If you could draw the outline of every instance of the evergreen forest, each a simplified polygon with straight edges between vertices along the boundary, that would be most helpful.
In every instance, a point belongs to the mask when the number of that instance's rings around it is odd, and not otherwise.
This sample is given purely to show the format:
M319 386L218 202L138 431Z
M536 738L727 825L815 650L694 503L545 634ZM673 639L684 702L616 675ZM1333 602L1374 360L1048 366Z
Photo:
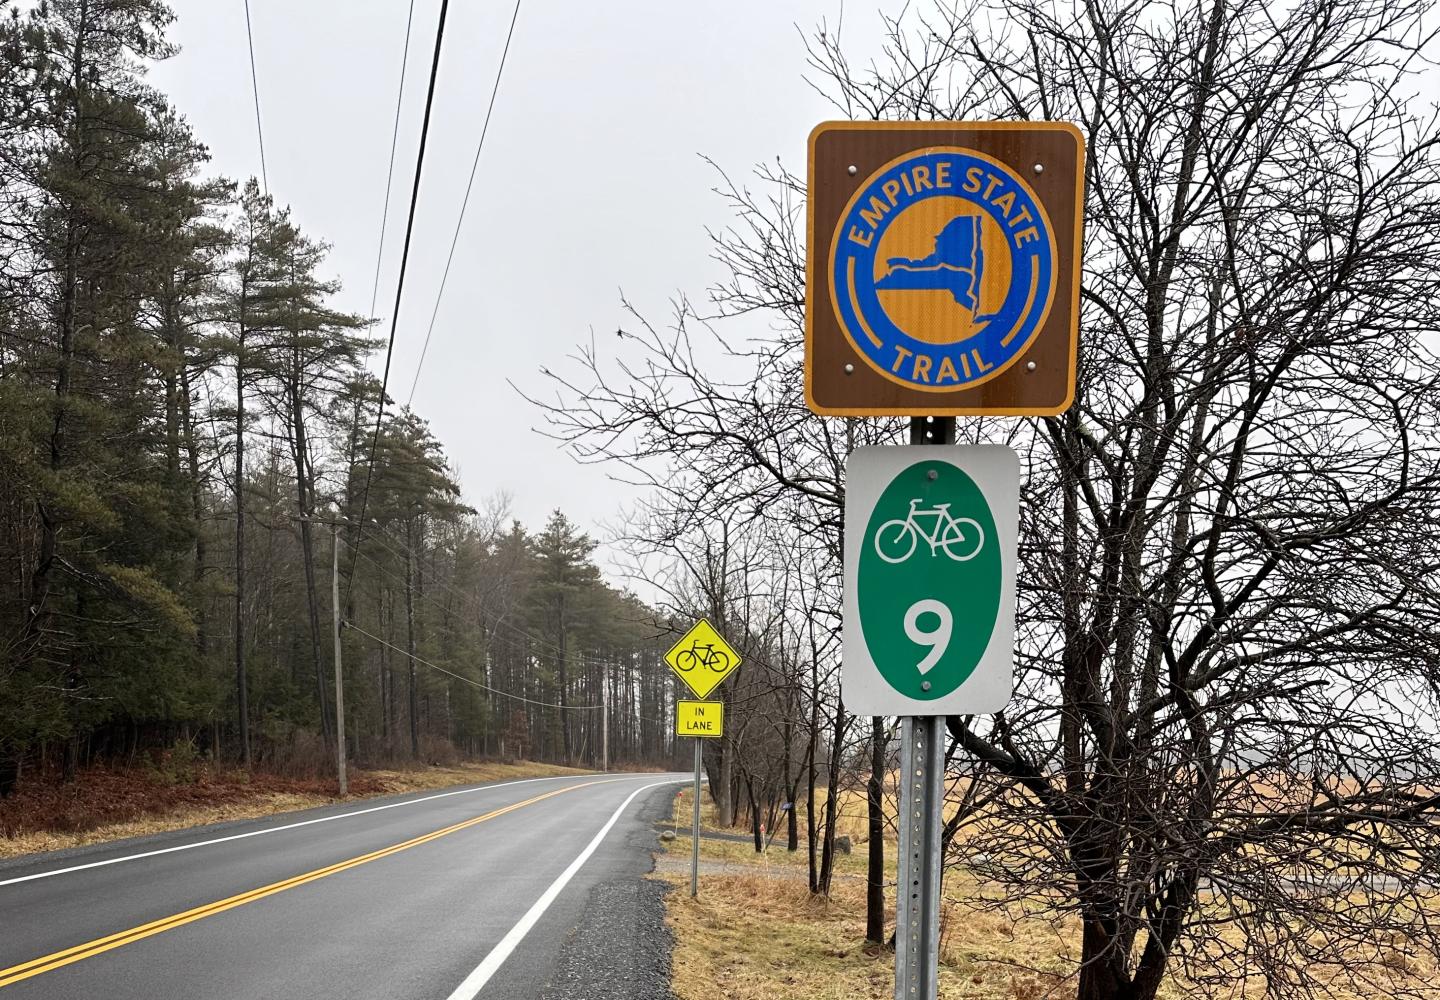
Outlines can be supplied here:
M30 767L72 776L78 767L174 747L243 766L323 772L335 741L333 593L339 594L347 749L360 762L494 755L597 764L606 703L612 759L658 761L667 755L668 676L659 658L666 645L651 608L601 578L593 541L559 510L535 530L510 518L501 484L479 484L491 501L468 503L444 448L420 413L385 399L371 369L385 344L370 318L337 310L323 237L301 231L278 195L256 181L215 176L182 111L146 81L145 65L171 55L169 8L157 0L98 0L9 8L0 27L0 581L0 796Z

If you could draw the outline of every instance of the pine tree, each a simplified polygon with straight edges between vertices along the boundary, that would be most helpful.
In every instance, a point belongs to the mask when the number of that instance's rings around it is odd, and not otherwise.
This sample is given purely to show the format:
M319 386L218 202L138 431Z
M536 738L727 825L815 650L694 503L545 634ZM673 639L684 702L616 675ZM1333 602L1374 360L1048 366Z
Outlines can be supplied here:
M273 216L267 249L279 271L277 284L266 293L273 301L275 327L263 332L250 349L260 399L282 429L290 453L295 485L297 522L305 581L310 657L322 733L329 744L333 732L326 710L325 662L321 650L320 603L316 575L313 520L318 508L315 469L315 451L310 432L311 423L330 396L347 385L370 344L355 333L367 325L363 318L338 312L326 306L326 300L340 290L339 282L319 277L329 247L306 237L291 221L287 210Z
M427 519L453 520L471 511L460 502L460 491L441 448L424 421L407 408L386 421L378 437L370 483L369 509L382 533L393 539L397 534L403 568L407 654L407 711L410 754L417 759L420 754L420 709L416 663L424 623L417 620L417 595L423 596L423 552L425 545ZM361 467L353 473L363 480L367 472ZM364 492L363 482L353 492Z
M146 225L156 213L157 150L189 142L158 93L143 84L133 68L136 58L164 58L171 50L162 33L172 16L163 4L141 0L75 0L40 5L25 19L14 18L4 27L5 79L29 85L29 101L6 154L6 291L12 340L0 408L5 414L3 469L22 508L22 575L5 619L18 622L7 656L6 695L23 692L24 710L7 715L0 734L0 795L14 784L18 755L31 742L72 734L117 712L119 697L174 696L163 680L184 657L194 623L165 580L177 539L164 515L164 470L154 462L155 396L147 380L154 374L152 345L142 315L154 290L144 262L165 239ZM151 664L144 689L109 684L130 656ZM75 769L77 743L66 739L65 772Z
M48 0L0 12L0 796L12 790L21 771L162 749L208 729L213 756L229 738L243 763L318 765L317 736L327 732L323 570L325 542L308 519L348 520L343 604L352 682L348 708L369 751L499 748L504 726L520 721L511 749L545 748L537 726L558 721L551 748L572 758L594 746L594 714L536 714L467 681L536 700L633 702L630 690L664 691L653 641L625 626L633 611L588 562L593 544L564 523L559 576L553 538L540 543L497 509L479 518L464 505L443 449L418 414L392 413L371 442L380 386L363 369L365 322L332 308L338 286L324 276L326 245L304 234L259 188L207 177L207 154L177 110L145 83L146 66L173 51L164 37L172 16L161 0ZM643 725L617 722L617 740L644 740Z
M563 756L567 763L574 759L571 714L568 710L570 690L570 641L572 628L580 617L581 594L599 583L599 571L590 560L596 543L577 529L558 508L552 513L543 531L536 537L534 549L538 566L532 594L533 607L537 623L553 637L554 644Z
M241 760L247 768L252 764L245 614L246 586L246 433L251 418L246 409L246 389L256 378L255 346L284 328L288 265L284 253L285 239L270 198L261 193L257 180L248 179L241 194L238 218L232 234L232 253L225 284L217 302L217 317L229 333L228 352L233 361L235 394L232 492L235 518L233 630L237 728Z

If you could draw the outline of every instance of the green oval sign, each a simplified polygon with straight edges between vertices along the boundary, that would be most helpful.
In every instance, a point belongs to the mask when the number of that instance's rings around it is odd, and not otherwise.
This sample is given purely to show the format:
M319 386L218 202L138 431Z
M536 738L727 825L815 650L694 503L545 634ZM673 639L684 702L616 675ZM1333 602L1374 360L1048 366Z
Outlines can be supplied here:
M900 471L883 491L866 527L859 559L858 602L861 628L870 656L887 683L904 696L923 701L951 694L973 673L989 643L998 617L1001 591L1001 554L994 517L979 487L964 471L944 461L920 461Z

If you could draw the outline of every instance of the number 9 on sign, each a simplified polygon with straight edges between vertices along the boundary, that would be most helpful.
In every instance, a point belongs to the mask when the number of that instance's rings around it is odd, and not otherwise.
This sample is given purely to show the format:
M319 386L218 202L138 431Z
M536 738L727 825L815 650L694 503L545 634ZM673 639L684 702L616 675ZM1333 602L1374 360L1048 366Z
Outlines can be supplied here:
M905 636L917 645L930 647L930 651L916 666L922 676L935 666L943 656L950 643L953 627L953 616L946 603L933 599L924 599L912 604L905 614L903 623ZM920 617L927 614L935 616L939 620L933 629L921 629Z

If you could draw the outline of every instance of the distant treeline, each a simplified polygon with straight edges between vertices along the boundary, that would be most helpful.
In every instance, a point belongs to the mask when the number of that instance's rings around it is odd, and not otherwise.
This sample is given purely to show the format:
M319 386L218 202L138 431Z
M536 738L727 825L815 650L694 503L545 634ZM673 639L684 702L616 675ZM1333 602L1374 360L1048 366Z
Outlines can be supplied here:
M652 609L604 583L590 557L594 544L557 511L537 535L512 522L499 501L481 514L465 505L441 445L413 410L389 405L376 426L381 392L364 363L377 346L367 319L331 307L338 284L324 276L327 245L303 233L254 179L242 184L206 175L207 154L180 113L143 78L145 64L170 55L168 7L155 0L89 0L4 9L0 40L0 795L31 765L49 761L68 774L89 758L129 756L182 741L228 760L290 768L318 767L334 737L331 568L338 533L346 692L346 738L361 759L485 752L581 762L598 759L602 720L597 705L609 700L612 757L657 760L669 753L666 675Z

